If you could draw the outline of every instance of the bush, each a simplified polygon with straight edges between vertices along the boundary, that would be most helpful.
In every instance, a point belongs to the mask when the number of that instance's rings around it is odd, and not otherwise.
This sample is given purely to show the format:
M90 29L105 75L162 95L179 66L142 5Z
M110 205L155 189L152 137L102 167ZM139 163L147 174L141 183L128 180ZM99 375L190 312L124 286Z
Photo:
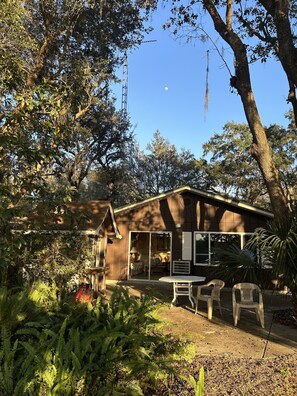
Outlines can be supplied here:
M105 305L99 299L95 308L91 305L68 303L63 301L48 305L42 310L39 298L32 300L34 293L22 290L9 294L4 289L0 291L5 298L5 304L0 304L1 328L0 371L0 395L6 395L106 395L139 395L152 393L157 380L165 380L166 376L173 373L173 362L182 347L181 343L156 331L157 320L153 314L157 307L156 302L146 295L140 298L130 297L126 289L120 288L115 290L109 302ZM12 321L4 308L11 305L15 306L13 316L20 319ZM48 294L47 289L39 285L39 295L43 289ZM26 301L25 307L22 301Z
M236 245L230 245L224 248L215 248L215 263L217 266L210 270L210 276L222 279L228 284L232 285L239 282L250 282L258 284L262 286L262 281L263 281L261 264L256 252L256 251L248 248L240 249L240 247Z

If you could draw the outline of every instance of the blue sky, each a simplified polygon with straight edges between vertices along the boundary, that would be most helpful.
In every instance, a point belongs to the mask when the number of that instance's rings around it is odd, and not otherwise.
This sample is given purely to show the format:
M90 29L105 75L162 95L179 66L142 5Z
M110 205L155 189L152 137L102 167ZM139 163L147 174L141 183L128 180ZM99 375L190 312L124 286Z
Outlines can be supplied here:
M238 95L230 92L229 81L229 74L222 61L214 51L210 51L209 90L209 102L206 117L204 110L207 52L211 47L209 43L202 43L198 40L188 44L175 39L169 32L162 29L162 25L166 22L170 12L161 8L153 15L151 24L155 29L143 39L158 41L144 44L128 53L128 111L132 124L135 128L135 136L142 150L152 140L154 132L158 129L163 137L167 139L179 149L183 148L188 149L198 158L202 155L202 144L209 140L213 134L221 132L225 123L229 121L246 122L241 102ZM263 124L268 125L275 123L286 126L287 122L284 115L289 109L286 100L288 90L285 76L278 63L271 61L263 64L259 62L251 66L251 73L254 92ZM121 85L116 90L119 106L121 101ZM232 70L232 58L229 53L229 65Z

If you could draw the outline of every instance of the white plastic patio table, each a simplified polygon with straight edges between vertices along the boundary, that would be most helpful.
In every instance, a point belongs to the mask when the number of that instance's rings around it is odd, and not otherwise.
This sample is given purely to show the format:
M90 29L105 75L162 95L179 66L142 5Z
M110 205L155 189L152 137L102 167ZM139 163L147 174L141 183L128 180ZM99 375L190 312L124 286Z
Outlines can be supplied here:
M177 299L178 296L188 296L189 299L191 303L192 307L194 307L194 299L192 289L192 283L195 282L201 282L205 281L206 278L201 276L186 276L180 275L182 276L169 276L161 277L158 281L164 282L173 283L173 299L171 303L171 307Z

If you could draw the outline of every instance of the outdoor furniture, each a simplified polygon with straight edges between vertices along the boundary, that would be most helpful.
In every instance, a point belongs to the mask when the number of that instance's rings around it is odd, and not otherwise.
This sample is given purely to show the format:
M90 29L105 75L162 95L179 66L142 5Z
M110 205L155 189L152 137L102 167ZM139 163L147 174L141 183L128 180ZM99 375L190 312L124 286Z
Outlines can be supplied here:
M130 265L130 272L131 276L136 276L134 275L142 274L144 271L144 265L142 261L132 261Z
M159 278L159 281L173 283L173 299L171 303L171 307L173 305L177 299L178 296L188 296L189 299L191 303L192 307L194 307L194 299L192 289L192 283L195 282L201 282L205 281L205 277L195 276L167 276Z
M220 293L221 289L225 286L225 282L221 280L215 279L204 285L198 286L197 292L196 303L196 307L195 314L197 313L199 300L207 302L208 319L210 320L212 319L213 305L213 301L217 301L221 315L222 315L222 313L220 301ZM206 289L209 289L211 286L211 290L210 294L205 293Z
M233 316L234 320L234 325L237 326L237 323L240 318L240 314L241 308L254 309L256 314L257 320L260 321L262 328L264 328L264 312L263 299L261 290L258 285L251 283L239 283L234 285L232 289ZM255 300L256 294L258 295L258 301ZM241 298L237 300L238 294Z

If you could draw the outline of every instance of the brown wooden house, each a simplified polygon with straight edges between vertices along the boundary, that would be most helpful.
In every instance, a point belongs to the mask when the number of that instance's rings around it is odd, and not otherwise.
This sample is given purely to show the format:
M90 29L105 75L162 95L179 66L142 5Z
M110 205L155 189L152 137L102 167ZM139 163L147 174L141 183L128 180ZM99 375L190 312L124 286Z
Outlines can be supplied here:
M208 267L212 265L214 256L214 247L235 243L242 248L256 228L264 225L273 218L273 213L236 200L185 186L176 189L145 200L141 202L115 209L115 217L122 239L115 240L108 250L106 258L107 268L107 279L114 280L138 279L145 280L155 280L164 275L185 274L200 275Z

